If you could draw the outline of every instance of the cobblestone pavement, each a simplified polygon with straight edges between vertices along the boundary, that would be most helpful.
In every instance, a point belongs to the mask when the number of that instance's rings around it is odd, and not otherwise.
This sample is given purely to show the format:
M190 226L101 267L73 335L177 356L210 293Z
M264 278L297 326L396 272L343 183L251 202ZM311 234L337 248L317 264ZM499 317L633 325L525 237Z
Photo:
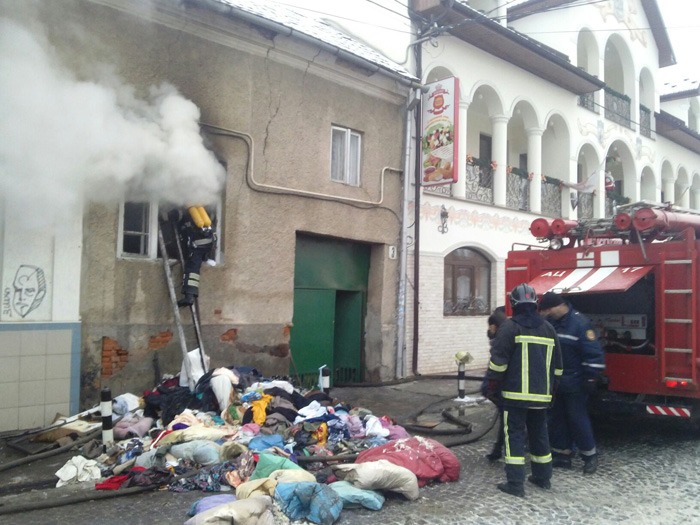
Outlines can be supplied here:
M422 487L418 501L410 502L400 497L388 497L384 508L377 512L362 510L344 510L337 524L342 525L378 524L395 525L509 524L517 525L536 524L700 524L700 440L681 420L597 419L595 423L601 457L598 473L583 477L581 460L576 460L572 470L555 470L552 490L546 491L526 483L526 498L516 498L499 492L494 485L504 480L503 463L489 463L483 456L490 450L495 430L479 441L451 448L463 466L459 482ZM125 525L182 523L192 502L202 497L202 493L175 494L164 491L15 514L0 516L0 524L76 524ZM393 387L357 389L337 397L362 401L364 406L381 406L390 414L403 418L427 406L432 407L421 416L423 420L435 420L441 409L455 404L439 401L454 392L453 385L410 383ZM66 461L67 455L2 474L0 485L29 479L32 475L42 477L38 472L55 472ZM487 404L465 409L467 419L474 422L473 436L487 429L493 411ZM54 488L1 499L0 505L37 501L57 496ZM94 490L89 487L72 491Z

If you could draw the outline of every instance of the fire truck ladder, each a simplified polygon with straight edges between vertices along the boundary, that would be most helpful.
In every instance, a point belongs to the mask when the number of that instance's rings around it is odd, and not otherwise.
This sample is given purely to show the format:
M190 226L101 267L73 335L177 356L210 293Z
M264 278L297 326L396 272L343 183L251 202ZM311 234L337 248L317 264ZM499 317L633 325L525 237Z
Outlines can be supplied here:
M697 386L697 347L696 320L697 310L695 297L698 289L696 261L692 253L687 253L688 258L670 259L664 252L661 263L661 288L663 292L660 315L663 323L660 340L662 349L661 360L661 377L664 382L671 381L686 382ZM688 355L684 360L682 354Z
M194 390L194 381L189 362L187 343L177 298L173 281L171 267L179 263L184 271L185 266L184 261L184 257L177 228L175 224L173 224L174 235L179 257L179 261L171 262L169 259L167 249L161 227L162 223L159 220L158 236L158 240L164 267L165 274L179 338L183 357L183 361L187 377L190 390ZM196 298L195 302L190 306L196 338L198 343L199 355L201 362L202 370L207 371L207 369L204 358L204 350L203 346Z

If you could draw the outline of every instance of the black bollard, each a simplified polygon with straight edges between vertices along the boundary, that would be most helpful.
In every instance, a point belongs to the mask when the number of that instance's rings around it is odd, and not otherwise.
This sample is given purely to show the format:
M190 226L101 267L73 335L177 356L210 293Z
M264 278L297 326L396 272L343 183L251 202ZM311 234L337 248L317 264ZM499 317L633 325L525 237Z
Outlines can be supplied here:
M105 450L109 444L113 443L114 439L113 431L112 412L112 398L111 391L107 386L101 390L101 400L102 430L102 443Z

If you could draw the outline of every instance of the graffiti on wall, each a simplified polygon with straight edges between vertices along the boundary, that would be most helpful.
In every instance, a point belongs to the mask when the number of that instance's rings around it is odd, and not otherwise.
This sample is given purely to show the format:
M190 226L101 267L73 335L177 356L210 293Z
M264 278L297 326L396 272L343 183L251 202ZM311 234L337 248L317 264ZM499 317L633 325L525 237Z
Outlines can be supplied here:
M24 319L28 314L39 307L45 297L47 292L45 275L43 269L36 266L28 265L20 265L14 277L12 288L8 287L3 291L2 310L3 316L10 317L17 316Z

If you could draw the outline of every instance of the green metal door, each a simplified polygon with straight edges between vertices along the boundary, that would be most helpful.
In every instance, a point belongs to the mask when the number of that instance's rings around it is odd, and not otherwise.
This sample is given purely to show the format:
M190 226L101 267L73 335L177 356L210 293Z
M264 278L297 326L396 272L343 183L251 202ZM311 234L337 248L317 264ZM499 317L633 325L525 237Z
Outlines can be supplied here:
M364 317L369 271L370 245L298 234L296 247L293 327L290 334L290 348L296 369L290 366L290 373L299 373L306 386L314 385L318 377L318 368L325 364L332 370L331 381L346 382L361 381L361 373Z
M364 301L363 292L337 291L336 295L335 316L334 358L333 381L340 383L360 382L362 336L363 307Z
M325 364L333 371L335 309L336 295L334 290L323 290L294 288L294 305L293 325L290 335L290 347L296 370L292 366L291 373L299 372L303 384L308 387L317 384L318 374L318 369ZM297 309L296 305L303 305Z

